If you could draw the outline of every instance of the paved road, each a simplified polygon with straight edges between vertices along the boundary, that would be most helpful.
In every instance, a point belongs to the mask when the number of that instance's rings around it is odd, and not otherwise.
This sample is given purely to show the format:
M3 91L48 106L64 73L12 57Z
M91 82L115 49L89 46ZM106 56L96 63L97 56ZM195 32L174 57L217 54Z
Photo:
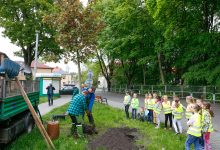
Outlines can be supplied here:
M211 141L213 148L213 150L219 150L220 148L220 105L218 104L213 104L212 107L214 111L215 115L215 117L213 119L213 125L215 130L211 135ZM105 92L106 93L97 91L96 94L97 95L101 95L102 97L106 97L108 99L109 105L122 109L124 109L123 100L124 95L122 94L113 93ZM144 106L144 97L139 97L140 105L140 106ZM188 120L184 119L183 124L185 131L187 128L186 123L187 121ZM186 104L185 100L182 100L181 102L185 107L186 105ZM162 122L164 122L164 118L162 114L161 117Z

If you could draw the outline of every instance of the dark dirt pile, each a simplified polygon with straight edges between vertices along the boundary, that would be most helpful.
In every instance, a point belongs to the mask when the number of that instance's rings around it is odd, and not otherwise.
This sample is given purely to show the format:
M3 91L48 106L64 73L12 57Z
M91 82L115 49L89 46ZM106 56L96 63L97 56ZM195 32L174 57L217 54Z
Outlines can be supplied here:
M103 149L110 150L135 150L139 149L134 145L134 140L136 140L138 134L136 129L122 128L112 128L110 129L109 129L102 135L93 140L88 144L88 148L91 150Z

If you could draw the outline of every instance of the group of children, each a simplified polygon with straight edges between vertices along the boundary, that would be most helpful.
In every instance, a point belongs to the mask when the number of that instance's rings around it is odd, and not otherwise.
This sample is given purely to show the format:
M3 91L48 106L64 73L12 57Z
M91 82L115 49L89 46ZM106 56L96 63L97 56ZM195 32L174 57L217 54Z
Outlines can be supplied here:
M164 129L170 129L174 128L176 134L182 134L183 132L182 122L185 111L185 118L188 119L187 124L188 128L187 132L188 136L185 145L185 149L190 150L190 145L194 144L194 149L197 150L203 149L208 150L212 149L210 142L210 134L213 130L212 121L212 117L214 117L214 113L211 109L210 103L205 102L201 99L195 99L191 96L187 96L186 99L187 106L185 107L181 104L180 99L176 96L173 97L173 101L170 102L167 95L160 97L155 93L151 94L151 93L145 95L144 107L139 107L139 100L135 92L132 96L127 90L124 99L126 117L129 118L129 108L131 105L132 111L132 119L138 119L144 121L148 121L149 123L156 124L156 128L160 128L161 116L161 112L163 111L165 118L165 127ZM168 127L168 119L169 121L169 128Z

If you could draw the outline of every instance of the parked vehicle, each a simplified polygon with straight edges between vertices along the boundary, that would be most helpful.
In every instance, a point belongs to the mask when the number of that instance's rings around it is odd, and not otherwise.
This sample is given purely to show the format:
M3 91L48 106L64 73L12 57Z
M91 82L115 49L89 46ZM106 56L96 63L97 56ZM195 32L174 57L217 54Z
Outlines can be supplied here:
M71 84L65 84L60 91L60 95L72 95L73 93L77 93L79 90L75 85Z
M34 127L35 125L34 120L23 98L20 93L19 89L15 81L11 80L8 80L4 77L0 76L0 150L2 146L3 145L8 143L17 137L23 132L26 131L24 132L30 133ZM28 81L24 80L26 81L20 81L23 86L31 102L31 103L36 111L38 110L39 96L39 82L35 81ZM0 65L2 61L2 60L8 56L4 55L6 54L0 53Z

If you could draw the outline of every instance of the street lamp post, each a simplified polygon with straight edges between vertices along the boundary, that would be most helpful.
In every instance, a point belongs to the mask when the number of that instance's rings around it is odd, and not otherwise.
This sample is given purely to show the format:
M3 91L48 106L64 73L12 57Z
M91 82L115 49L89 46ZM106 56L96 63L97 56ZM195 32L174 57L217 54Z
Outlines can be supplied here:
M35 58L34 71L34 81L36 79L37 67L37 62L38 48L38 43L39 35L39 31L36 31L36 43L35 54Z

